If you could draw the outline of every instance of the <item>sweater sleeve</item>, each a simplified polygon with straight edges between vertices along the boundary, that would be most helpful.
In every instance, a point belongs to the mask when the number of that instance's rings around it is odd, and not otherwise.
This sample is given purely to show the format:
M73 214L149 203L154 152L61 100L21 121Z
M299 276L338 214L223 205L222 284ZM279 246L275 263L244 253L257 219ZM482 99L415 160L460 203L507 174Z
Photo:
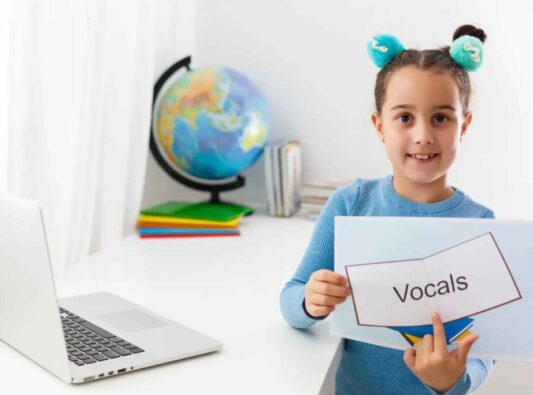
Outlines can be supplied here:
M313 318L305 312L304 307L305 286L313 272L323 269L334 271L334 217L349 215L350 207L355 201L357 194L358 182L338 190L330 197L317 221L309 244L292 279L286 283L281 292L280 301L282 315L289 325L301 329L308 328L322 318Z
M445 395L464 395L473 393L488 377L492 371L495 363L496 362L492 360L472 359L468 359L466 370L462 377L457 381L455 385L446 392ZM439 395L441 394L428 387L433 395Z

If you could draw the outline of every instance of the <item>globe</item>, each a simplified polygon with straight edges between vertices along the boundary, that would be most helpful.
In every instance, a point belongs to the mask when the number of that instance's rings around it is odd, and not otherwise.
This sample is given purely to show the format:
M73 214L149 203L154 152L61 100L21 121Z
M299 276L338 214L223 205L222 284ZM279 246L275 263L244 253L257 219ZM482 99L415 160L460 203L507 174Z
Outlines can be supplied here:
M154 103L152 133L159 152L164 158L166 163L181 175L201 183L227 179L235 176L253 164L262 154L270 132L270 125L266 102L258 89L244 74L227 67L207 67L186 72L173 80L167 80L158 93L157 99Z

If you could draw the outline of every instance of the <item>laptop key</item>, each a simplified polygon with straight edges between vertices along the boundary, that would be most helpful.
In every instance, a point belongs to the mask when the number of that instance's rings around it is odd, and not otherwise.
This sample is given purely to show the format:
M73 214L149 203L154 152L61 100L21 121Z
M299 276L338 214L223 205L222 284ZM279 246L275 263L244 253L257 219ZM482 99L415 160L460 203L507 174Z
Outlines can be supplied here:
M85 354L83 354L76 357L79 359L82 360L86 361L84 360L86 360L90 358L91 357Z
M132 344L126 341L122 340L123 341L116 342L116 344L123 347L129 345L130 345Z
M122 347L128 350L135 349L133 348L138 348L137 346L133 344L128 344L130 345L126 345Z
M110 350L102 352L102 354L110 358L115 358L120 357L120 355L113 351Z
M92 331L105 338L112 338L116 336L98 326L86 321L78 323L87 329L91 330Z
M129 349L130 352L135 353L140 353L146 351L140 348L136 347L137 348Z
M99 353L92 356L92 357L97 360L99 361L108 360L109 358Z
M84 362L80 361L81 360L72 361L78 365L78 366L82 366L85 365Z
M123 356L130 355L131 353L127 350L121 347L117 346L113 347L110 347L110 351L111 350Z
M83 361L87 364L89 364L94 363L98 361L94 360L96 359L90 358Z

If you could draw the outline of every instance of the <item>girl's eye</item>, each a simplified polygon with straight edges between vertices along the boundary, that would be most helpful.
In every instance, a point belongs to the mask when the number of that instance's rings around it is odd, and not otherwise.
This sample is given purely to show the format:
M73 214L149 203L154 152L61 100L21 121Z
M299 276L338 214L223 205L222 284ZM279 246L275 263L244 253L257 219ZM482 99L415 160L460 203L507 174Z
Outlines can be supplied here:
M402 123L407 123L411 120L411 116L407 114L403 114L398 117L398 120Z
M447 116L442 114L439 114L434 117L434 118L437 123L444 123L448 118Z

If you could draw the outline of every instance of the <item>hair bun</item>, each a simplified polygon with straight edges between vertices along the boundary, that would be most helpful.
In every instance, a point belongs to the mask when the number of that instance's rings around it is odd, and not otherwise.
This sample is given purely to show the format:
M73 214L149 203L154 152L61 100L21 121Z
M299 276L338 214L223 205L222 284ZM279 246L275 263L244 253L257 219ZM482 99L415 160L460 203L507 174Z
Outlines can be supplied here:
M478 38L482 43L484 43L487 37L487 36L483 30L472 25L462 25L456 29L453 35L453 39L454 41L458 38L462 36L468 35L471 36Z
M373 38L367 43L367 49L368 53L375 65L381 68L385 67L391 60L404 50L403 44L394 36L387 34L382 34L371 37Z

